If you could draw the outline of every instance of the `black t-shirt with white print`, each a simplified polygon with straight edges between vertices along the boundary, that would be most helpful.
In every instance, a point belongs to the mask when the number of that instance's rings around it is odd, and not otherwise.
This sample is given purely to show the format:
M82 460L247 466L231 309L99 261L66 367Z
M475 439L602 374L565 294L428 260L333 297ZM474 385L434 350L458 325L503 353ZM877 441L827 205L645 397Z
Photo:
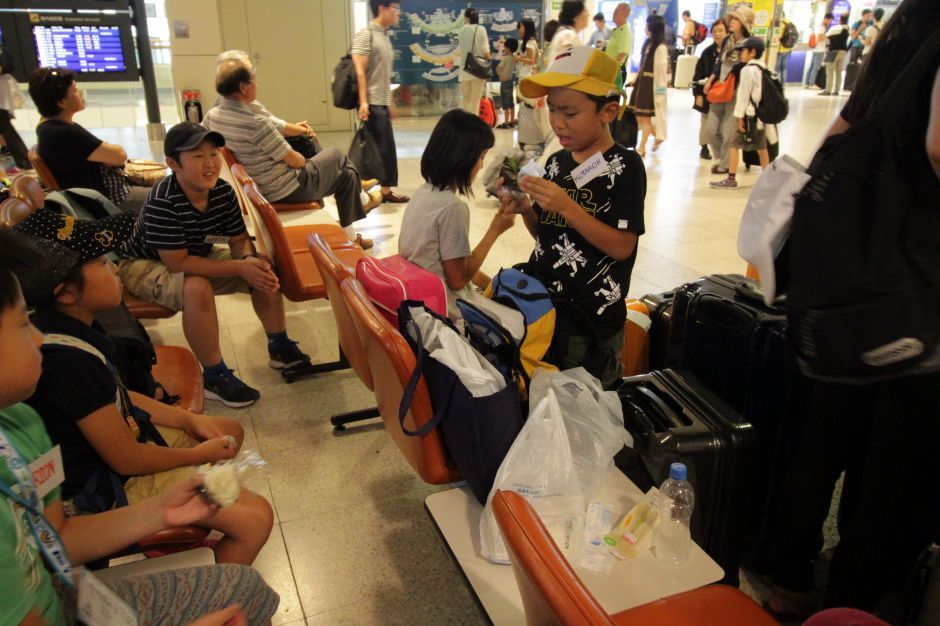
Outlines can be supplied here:
M616 261L591 244L559 215L543 210L537 203L532 206L539 220L535 247L528 263L538 265L538 276L548 279L546 285L552 291L569 297L586 313L592 317L599 336L608 337L622 329L626 316L625 301L637 252L635 247L631 256L622 261ZM561 149L547 160L545 178L558 184L586 211L595 218L612 227L640 235L644 233L644 204L647 184L644 164L635 152L616 144L603 154L608 171L578 188L572 179L572 170L578 167L570 152Z

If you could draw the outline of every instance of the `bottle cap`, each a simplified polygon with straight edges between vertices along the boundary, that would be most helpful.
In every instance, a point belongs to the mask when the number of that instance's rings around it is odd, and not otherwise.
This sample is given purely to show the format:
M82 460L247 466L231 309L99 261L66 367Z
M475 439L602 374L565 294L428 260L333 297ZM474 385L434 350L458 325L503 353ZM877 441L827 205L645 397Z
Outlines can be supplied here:
M685 464L679 462L670 464L670 478L674 480L683 480L683 481L687 479L687 468Z

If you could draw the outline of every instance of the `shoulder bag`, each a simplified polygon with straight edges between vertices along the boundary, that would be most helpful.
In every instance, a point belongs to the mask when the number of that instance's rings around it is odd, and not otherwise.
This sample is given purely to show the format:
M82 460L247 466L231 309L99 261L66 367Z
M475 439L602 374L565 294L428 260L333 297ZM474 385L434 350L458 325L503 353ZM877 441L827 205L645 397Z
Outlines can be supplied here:
M477 57L473 54L476 38L476 34L478 26L474 30L474 34L473 41L464 61L463 70L480 79L486 79L490 76L491 62Z
M706 95L708 102L715 104L721 104L730 102L734 99L736 82L735 75L732 71L728 75L725 80L713 83L710 89Z

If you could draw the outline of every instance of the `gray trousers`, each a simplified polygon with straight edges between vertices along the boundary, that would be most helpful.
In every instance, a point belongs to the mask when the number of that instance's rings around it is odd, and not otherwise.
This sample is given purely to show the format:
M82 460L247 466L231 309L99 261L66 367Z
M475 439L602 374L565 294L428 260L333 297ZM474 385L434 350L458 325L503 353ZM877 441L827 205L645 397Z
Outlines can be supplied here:
M727 169L729 164L729 157L728 150L737 132L736 121L733 114L734 108L734 100L730 102L718 104L714 103L710 104L706 126L706 133L713 157L720 160L719 166L723 169Z
M360 194L361 184L358 172L353 164L343 152L336 147L325 149L306 161L304 167L296 170L298 181L301 185L286 197L276 200L285 203L299 203L315 201L330 195L334 196L337 206L341 226L347 226L365 217Z
M708 113L700 113L700 121L699 138L698 145L701 146L710 144L710 137L708 133L707 122L708 117Z

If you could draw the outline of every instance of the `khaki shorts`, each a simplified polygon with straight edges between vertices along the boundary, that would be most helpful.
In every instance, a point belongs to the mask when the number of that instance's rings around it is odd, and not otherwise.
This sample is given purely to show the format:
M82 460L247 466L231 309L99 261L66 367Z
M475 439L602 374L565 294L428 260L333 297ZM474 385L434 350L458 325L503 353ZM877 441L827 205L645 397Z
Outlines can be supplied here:
M185 466L149 475L135 476L128 479L125 483L125 491L128 503L132 504L161 493L171 486L187 480L193 475L195 468L191 466ZM195 447L199 443L182 430L171 428L156 426L169 447L181 449Z
M171 272L161 261L152 259L125 259L120 262L118 274L126 290L130 293L139 298L156 303L176 311L183 310L183 296L184 274ZM249 284L239 276L208 277L216 296L234 293L249 293ZM230 249L214 246L206 258L214 260L232 260Z

